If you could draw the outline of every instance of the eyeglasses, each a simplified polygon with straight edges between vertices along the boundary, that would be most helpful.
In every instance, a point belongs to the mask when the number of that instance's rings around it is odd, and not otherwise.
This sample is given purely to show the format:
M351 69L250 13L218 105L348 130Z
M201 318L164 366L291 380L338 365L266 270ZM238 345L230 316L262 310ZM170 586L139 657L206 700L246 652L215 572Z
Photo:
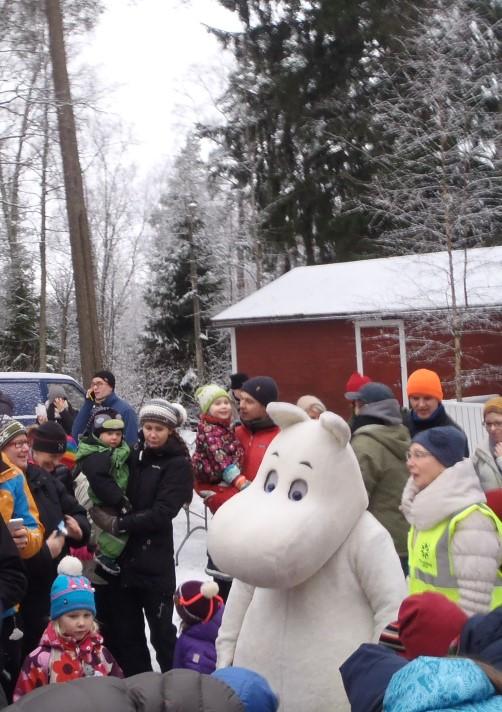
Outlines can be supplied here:
M29 447L29 443L28 440L18 441L11 443L11 445L17 450L21 450L25 447Z
M421 459L432 456L431 455L431 453L424 451L407 451L406 456L406 460L415 459Z
M488 429L492 428L495 429L502 429L502 421L488 421L490 422L485 421L484 424L485 428Z

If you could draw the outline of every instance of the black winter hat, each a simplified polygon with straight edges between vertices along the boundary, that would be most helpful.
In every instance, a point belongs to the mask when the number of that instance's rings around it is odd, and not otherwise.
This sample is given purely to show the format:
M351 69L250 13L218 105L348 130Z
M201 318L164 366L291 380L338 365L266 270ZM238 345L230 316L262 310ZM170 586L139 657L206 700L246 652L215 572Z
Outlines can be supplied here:
M267 376L257 376L246 380L240 389L252 396L256 400L264 406L267 406L270 402L277 401L278 397L278 388L275 380Z
M230 375L230 386L231 390L240 389L245 381L249 380L249 376L245 373L241 372L238 372Z
M100 370L93 374L92 378L100 378L109 384L114 391L115 389L115 378L114 374L110 371L106 370Z
M49 421L39 426L31 431L32 439L32 449L36 451L54 454L62 454L66 452L67 442L66 434L61 425L53 421Z

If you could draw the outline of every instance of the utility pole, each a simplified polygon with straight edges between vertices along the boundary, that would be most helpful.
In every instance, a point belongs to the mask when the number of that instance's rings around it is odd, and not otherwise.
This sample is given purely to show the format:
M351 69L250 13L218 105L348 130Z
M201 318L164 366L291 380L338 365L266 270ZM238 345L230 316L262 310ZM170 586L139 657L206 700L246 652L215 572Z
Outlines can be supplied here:
M196 365L196 371L200 385L204 382L204 362L201 337L201 325L200 302L198 290L198 283L197 264L194 240L194 212L197 207L197 203L193 201L187 204L188 212L188 229L189 251L190 280L191 286L193 310L193 322Z
M74 279L79 337L82 378L84 383L89 383L92 374L102 366L102 345L97 313L95 286L95 272L93 266L91 241L84 195L82 176L79 158L76 129L67 67L61 7L60 0L45 0L46 17L48 22L50 51L58 121L59 139L63 166L66 202Z

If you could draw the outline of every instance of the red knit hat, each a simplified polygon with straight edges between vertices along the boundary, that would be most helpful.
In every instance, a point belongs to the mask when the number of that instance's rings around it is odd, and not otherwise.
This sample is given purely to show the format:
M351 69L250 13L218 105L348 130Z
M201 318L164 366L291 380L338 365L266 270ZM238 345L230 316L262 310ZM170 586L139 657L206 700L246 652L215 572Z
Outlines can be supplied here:
M353 372L349 378L345 386L345 398L349 398L349 396L353 395L358 392L364 385L371 382L370 378L357 372Z
M447 654L450 644L461 632L468 618L462 609L443 595L435 592L426 592L409 596L402 602L398 615L399 637L405 649L404 655L407 659L412 660L419 656L427 656L442 657Z
M441 383L437 373L428 369L418 369L411 374L407 383L407 392L408 396L427 396L435 398L439 401L443 401L443 392Z

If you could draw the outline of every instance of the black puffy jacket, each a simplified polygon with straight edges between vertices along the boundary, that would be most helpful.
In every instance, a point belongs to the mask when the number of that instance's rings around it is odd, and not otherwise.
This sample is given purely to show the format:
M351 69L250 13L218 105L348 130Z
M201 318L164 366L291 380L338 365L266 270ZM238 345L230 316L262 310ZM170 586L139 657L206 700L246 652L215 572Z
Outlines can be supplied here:
M170 589L175 584L173 536L172 520L176 517L183 505L191 502L193 491L193 473L189 454L185 445L174 433L162 448L154 449L144 447L141 440L134 450L127 492L133 511L120 518L120 530L129 533L128 542L120 560L122 572L121 584L125 586L154 587L160 589Z
M250 679L247 689L245 683L238 693L224 682L214 677L184 669L176 669L166 673L146 672L124 679L109 677L98 677L82 678L62 684L54 684L36 689L5 709L9 712L69 712L143 712L182 712L274 712L277 705L264 680L265 687Z

